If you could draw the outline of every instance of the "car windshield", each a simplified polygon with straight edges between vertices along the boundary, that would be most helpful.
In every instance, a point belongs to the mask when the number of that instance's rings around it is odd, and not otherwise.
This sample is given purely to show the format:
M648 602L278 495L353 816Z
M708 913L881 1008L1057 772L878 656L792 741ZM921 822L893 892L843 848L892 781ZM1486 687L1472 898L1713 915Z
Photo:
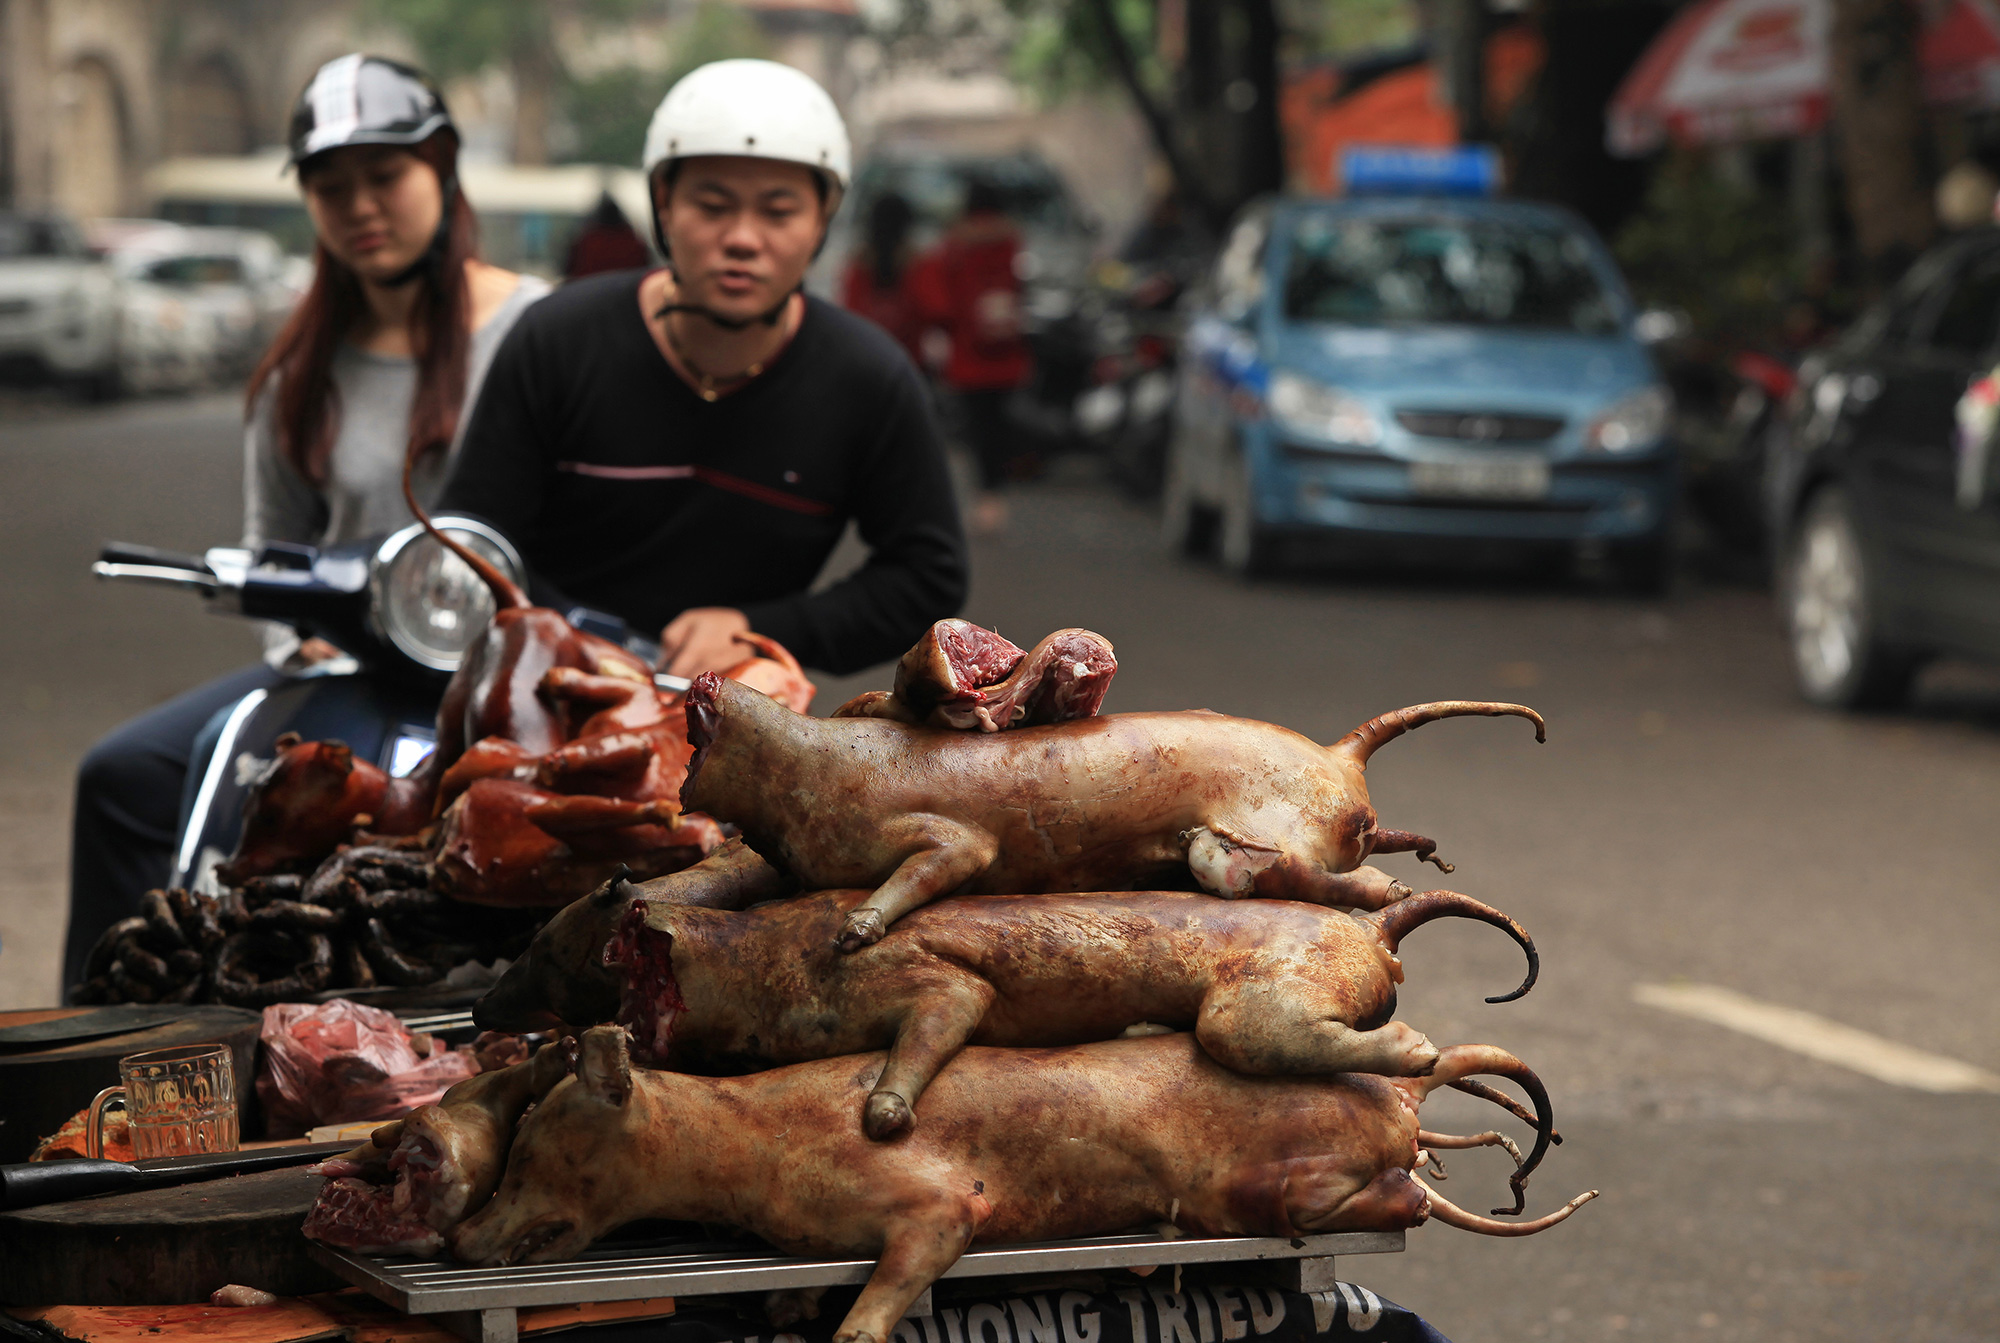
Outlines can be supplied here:
M157 283L190 286L209 284L240 284L243 279L241 261L236 257L193 255L178 255L156 261L145 269L144 278Z
M1616 306L1593 268L1591 246L1575 232L1558 227L1491 220L1423 218L1352 219L1307 214L1293 225L1284 293L1285 315L1298 320L1364 324L1412 323L1533 327L1596 334L1612 334L1618 327Z
M58 228L52 220L10 215L0 215L0 258L50 257L63 255L64 251Z

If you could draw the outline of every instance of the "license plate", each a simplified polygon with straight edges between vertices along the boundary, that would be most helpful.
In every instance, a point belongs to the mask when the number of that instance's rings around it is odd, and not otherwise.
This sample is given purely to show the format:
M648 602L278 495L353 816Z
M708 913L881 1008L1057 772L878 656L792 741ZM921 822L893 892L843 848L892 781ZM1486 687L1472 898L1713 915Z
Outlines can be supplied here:
M1515 500L1532 500L1547 497L1550 485L1549 463L1539 457L1466 461L1416 462L1411 464L1411 487L1419 496L1448 498Z

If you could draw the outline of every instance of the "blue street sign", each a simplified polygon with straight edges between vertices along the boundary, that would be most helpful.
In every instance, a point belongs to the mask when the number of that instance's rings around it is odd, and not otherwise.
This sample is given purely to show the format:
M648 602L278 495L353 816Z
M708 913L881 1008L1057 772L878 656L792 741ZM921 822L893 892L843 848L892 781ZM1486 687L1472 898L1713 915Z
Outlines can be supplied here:
M1340 176L1346 195L1422 195L1483 196L1495 194L1499 188L1501 167L1499 152L1491 145L1468 145L1446 148L1369 145L1348 145L1340 153Z

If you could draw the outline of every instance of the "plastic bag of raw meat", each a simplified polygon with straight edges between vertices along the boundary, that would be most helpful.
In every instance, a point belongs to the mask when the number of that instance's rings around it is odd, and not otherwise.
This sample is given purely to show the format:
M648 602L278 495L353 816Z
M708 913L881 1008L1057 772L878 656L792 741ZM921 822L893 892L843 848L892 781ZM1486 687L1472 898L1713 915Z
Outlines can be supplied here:
M429 1036L412 1036L391 1012L337 998L325 1004L277 1004L265 1008L260 1036L263 1047L255 1086L272 1138L300 1136L315 1126L397 1118L422 1105L436 1102L449 1087L480 1072L478 1064L466 1055L435 1044Z

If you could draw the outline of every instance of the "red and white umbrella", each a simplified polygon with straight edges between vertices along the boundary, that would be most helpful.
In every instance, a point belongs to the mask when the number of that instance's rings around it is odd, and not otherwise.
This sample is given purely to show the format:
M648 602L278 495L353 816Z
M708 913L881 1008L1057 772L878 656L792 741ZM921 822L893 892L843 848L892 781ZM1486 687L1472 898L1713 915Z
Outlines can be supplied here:
M1953 0L1941 8L1925 26L1919 39L1919 59L1925 97L1933 103L1990 109L2000 107L2000 7L1991 0Z
M1686 145L1796 136L1823 126L1829 107L1831 6L1828 0L1698 0L1674 19L1635 65L1607 108L1607 144L1612 153L1628 157L1649 153L1671 139ZM1993 0L1933 0L1924 5L1918 53L1926 97L1936 103L2000 107L2000 9Z

